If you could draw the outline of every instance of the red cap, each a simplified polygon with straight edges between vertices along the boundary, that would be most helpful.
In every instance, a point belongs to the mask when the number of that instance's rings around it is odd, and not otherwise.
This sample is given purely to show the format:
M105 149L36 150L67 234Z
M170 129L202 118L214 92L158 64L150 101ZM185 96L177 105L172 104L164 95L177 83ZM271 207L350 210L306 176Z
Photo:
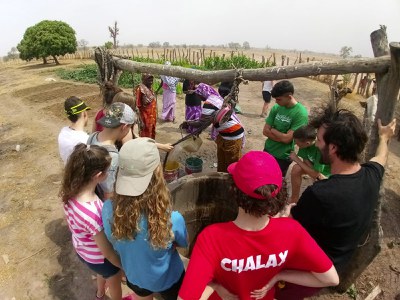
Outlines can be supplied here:
M256 189L262 186L272 184L277 186L276 190L272 192L271 196L276 196L282 187L282 173L278 164L274 157L268 153L263 151L250 151L243 156L239 161L229 165L228 171L232 176L236 186L245 194L253 198L267 200L262 195L255 193Z

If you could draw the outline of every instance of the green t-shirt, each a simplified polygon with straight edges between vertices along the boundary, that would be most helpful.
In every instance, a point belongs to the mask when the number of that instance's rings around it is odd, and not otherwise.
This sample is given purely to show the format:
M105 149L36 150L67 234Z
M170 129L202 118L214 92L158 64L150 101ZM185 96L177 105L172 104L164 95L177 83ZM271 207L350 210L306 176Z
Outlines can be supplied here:
M330 165L322 164L321 161L321 152L315 144L305 148L299 149L297 155L305 160L309 160L313 165L313 169L327 177L331 175Z
M286 133L290 130L294 131L302 126L307 125L308 121L308 113L305 107L301 103L297 103L297 104L289 108L275 104L272 108L265 122L275 129L282 133ZM290 156L290 152L294 150L294 140L287 144L280 142L275 141L269 138L268 137L265 143L264 150L272 155L277 158L282 159L286 159Z

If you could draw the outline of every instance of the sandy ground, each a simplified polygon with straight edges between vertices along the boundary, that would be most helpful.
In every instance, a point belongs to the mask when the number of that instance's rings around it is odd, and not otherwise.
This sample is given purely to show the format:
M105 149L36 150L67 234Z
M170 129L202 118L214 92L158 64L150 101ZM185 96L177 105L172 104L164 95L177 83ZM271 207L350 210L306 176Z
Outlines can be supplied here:
M69 231L64 220L60 202L57 195L60 186L62 166L57 147L57 136L59 131L67 122L63 112L62 104L65 98L72 95L83 97L95 109L91 111L91 117L101 105L98 86L61 81L54 74L55 66L45 66L35 63L25 63L16 65L0 65L0 94L1 98L0 121L0 159L1 165L0 188L0 231L2 239L0 246L0 299L92 299L95 292L95 284L88 269L79 262L72 248ZM382 210L382 226L384 234L382 251L355 283L359 299L364 299L378 283L383 291L376 299L399 299L400 287L400 188L398 178L400 144L393 140L385 177L386 200ZM261 83L254 82L242 87L239 96L243 113L240 117L248 134L245 150L262 149L265 139L262 134L263 119L259 117L262 105L261 91ZM310 109L328 96L328 86L306 78L293 79L296 90L295 96ZM175 142L182 136L177 126L184 119L184 98L180 95L177 105L177 124L167 123L159 124L157 128L157 141L162 142ZM203 145L196 154L204 160L204 171L216 170L213 165L216 161L216 146L208 137L208 132L202 133ZM357 95L342 101L359 112ZM346 295L321 295L314 299L353 299ZM178 150L170 155L182 163L189 154ZM63 68L81 63L76 61L63 61ZM20 145L20 150L16 151L16 145Z

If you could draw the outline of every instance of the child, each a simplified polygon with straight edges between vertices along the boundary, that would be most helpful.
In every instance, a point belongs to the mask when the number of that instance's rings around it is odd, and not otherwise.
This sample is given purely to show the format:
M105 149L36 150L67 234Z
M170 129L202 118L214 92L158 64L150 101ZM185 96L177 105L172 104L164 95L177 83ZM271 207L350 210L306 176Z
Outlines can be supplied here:
M104 299L105 289L105 283L109 288L110 294L112 299L122 299L121 283L120 260L105 236L101 216L101 212L103 204L101 200L95 195L95 187L107 177L107 171L111 162L111 158L106 149L102 147L93 145L91 146L80 143L75 148L68 160L65 169L60 195L65 206L63 206L69 228L72 234L72 239L73 245L81 261L85 263L91 270L97 273L97 288L96 299Z
M108 200L104 203L102 215L106 235L121 258L122 265L126 275L128 287L132 289L138 299L153 299L153 293L159 293L163 299L176 299L184 274L184 267L175 246L187 247L187 233L184 219L180 213L172 211L171 197L166 185L164 178L158 150L155 141L149 138L137 138L128 141L123 145L119 153L119 169L116 182L116 194L112 201Z
M239 207L238 215L234 221L214 224L208 226L198 235L182 286L179 292L179 299L206 299L214 289L222 298L213 295L208 299L274 299L275 283L282 281L318 288L338 284L338 275L330 260L302 226L291 218L275 218L271 217L284 208L286 203L286 195L281 191L282 183L282 174L279 166L274 157L264 151L249 151L239 161L230 165L228 171L232 178L231 199L237 203Z
M315 128L308 126L304 126L294 131L293 136L295 142L299 149L298 153L291 152L290 159L296 163L293 167L291 173L291 181L292 193L289 203L297 203L300 196L300 188L302 180L302 175L307 174L314 180L320 180L325 179L330 176L330 166L320 162L321 158L321 151L315 146L316 132Z

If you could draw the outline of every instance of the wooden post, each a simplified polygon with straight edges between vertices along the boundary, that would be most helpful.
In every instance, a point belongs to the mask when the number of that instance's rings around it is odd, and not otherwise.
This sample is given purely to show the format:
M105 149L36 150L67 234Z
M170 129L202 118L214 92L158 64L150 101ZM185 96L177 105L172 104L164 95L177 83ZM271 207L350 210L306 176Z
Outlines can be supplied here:
M200 63L200 57L198 56L200 56L198 51L197 53L196 51L197 59L197 64L199 67Z
M356 73L355 76L352 88L353 91L355 91L355 86L356 88L357 81L359 74L360 73Z
M299 58L299 63L302 63L302 54L300 51Z
M275 67L276 65L276 57L274 52L273 54L273 63Z
M287 60L286 65L289 65L289 57L287 57Z
M282 55L281 58L282 62L281 60L281 66L284 66L285 62L285 60L286 56L284 55Z

